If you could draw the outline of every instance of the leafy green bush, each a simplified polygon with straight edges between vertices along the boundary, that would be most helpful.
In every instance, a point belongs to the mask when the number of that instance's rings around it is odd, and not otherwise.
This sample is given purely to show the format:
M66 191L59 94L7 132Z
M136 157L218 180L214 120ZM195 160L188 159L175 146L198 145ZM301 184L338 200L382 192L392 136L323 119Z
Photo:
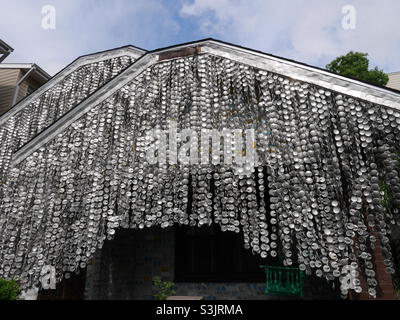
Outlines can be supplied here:
M10 280L0 279L0 300L16 300L20 294L21 291L19 286L17 282L13 280Z
M158 293L154 295L157 300L165 300L170 296L176 293L176 292L173 288L175 284L173 282L169 281L164 281L159 277L157 276L153 278L153 282L154 286L158 288Z

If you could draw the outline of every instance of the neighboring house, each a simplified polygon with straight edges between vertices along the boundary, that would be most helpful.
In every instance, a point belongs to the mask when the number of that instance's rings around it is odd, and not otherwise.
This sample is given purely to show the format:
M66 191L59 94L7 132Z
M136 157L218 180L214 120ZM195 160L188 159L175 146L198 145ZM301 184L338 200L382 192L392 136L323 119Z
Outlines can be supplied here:
M0 64L13 50L13 48L6 43L0 39Z
M400 70L399 72L395 72L391 73L388 74L389 78L389 83L388 81L387 87L395 89L400 90Z
M27 64L21 63L2 63L0 66L0 115L7 111L15 104L26 96L30 94L46 82L51 76L35 64L31 63Z

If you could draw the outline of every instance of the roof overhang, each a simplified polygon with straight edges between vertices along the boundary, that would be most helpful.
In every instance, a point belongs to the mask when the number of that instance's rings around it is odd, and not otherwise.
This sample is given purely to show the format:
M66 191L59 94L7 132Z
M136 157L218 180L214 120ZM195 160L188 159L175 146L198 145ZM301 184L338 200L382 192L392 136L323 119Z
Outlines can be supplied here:
M0 54L8 54L12 52L13 52L14 49L6 43L0 39Z
M29 73L29 77L42 84L48 81L51 77L50 75L37 65L32 63L30 64L10 63L2 63L4 64L0 64L0 69L14 69L23 70L24 72L28 72L32 70L30 74Z
M50 75L37 65L33 63L28 64L16 63L2 63L4 64L0 64L0 69L16 69L23 70L27 71L33 68L34 70L31 76L33 78L41 83L43 83L52 77Z

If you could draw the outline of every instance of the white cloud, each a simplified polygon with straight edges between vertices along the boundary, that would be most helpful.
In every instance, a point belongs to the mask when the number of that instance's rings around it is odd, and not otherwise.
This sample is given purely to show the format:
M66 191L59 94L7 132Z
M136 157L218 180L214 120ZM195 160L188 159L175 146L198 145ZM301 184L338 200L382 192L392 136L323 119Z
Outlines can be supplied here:
M0 21L1 38L14 48L14 52L3 62L35 62L50 74L54 74L78 57L82 55L130 44L147 47L157 44L160 38L164 37L170 33L175 33L179 32L179 26L174 20L162 1L150 0L121 1L77 0L24 0L12 1L0 0L0 6L2 14ZM43 16L41 11L43 5L53 5L56 10L56 30L43 30L41 24Z
M185 0L181 9L181 16L196 19L204 35L208 36L216 34L219 38L256 49L315 65L323 66L336 56L346 53L351 50L369 53L372 66L377 65L387 71L400 70L400 32L399 23L400 1L396 0L342 0L332 1L310 0L249 0L197 0L191 1ZM341 23L344 16L341 9L345 5L353 5L356 10L357 24L355 30L344 30Z
M120 0L116 1L100 0L22 0L14 1L0 0L1 16L0 22L1 38L16 49L4 62L35 62L51 74L55 73L79 56L124 45L131 44L150 49L211 36L252 48L315 65L323 66L333 58L352 50L368 52L373 64L390 71L400 70L400 30L398 20L400 9L400 0L279 0L181 0L177 2L162 0ZM354 31L341 29L342 7L348 4L354 5L357 11L357 27ZM41 25L41 10L43 5L53 5L56 9L56 30L42 30Z

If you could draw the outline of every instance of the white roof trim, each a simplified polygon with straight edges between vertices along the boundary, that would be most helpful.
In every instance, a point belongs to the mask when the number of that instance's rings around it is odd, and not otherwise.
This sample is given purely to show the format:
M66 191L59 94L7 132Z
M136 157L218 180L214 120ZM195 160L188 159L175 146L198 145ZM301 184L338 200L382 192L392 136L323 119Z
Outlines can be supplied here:
M28 69L32 68L35 64L31 63L25 64L27 63L1 63L0 66L1 69Z

